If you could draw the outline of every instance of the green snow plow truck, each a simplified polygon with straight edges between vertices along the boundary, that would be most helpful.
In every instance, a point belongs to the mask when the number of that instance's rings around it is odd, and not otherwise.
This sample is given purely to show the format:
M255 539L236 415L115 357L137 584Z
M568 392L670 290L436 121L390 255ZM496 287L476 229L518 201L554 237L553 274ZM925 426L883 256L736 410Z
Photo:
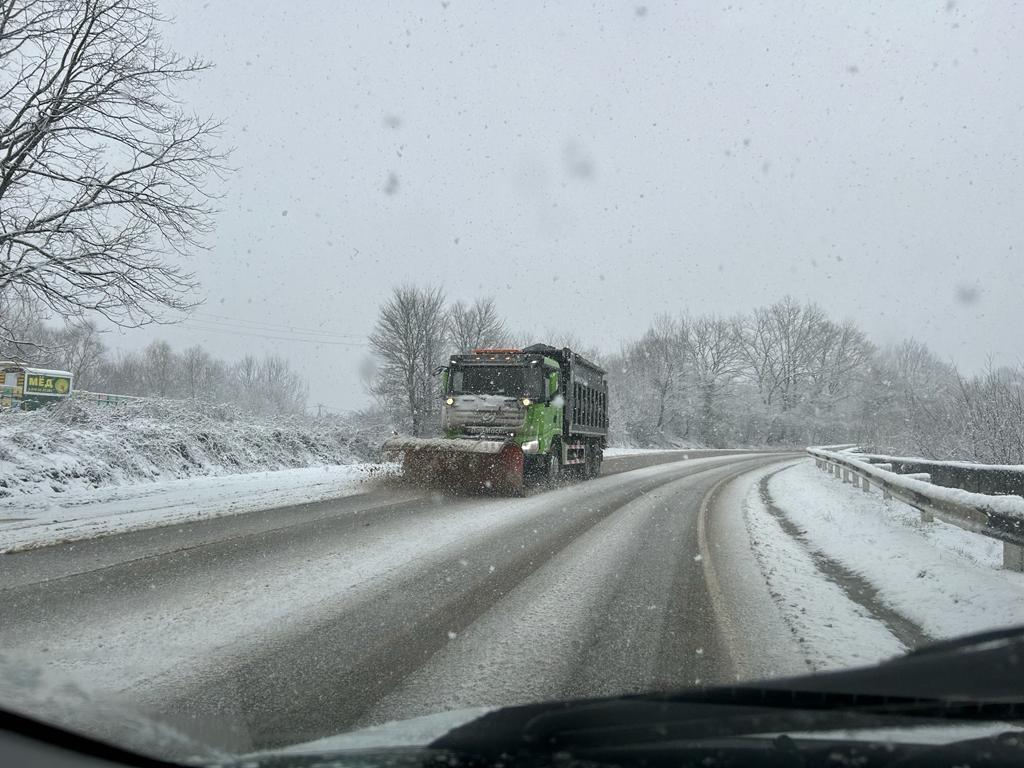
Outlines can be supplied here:
M391 438L381 447L387 455L402 455L403 475L414 480L456 488L489 489L518 496L528 478L553 482L565 474L589 479L599 474L608 430L608 389L604 371L569 349L537 344L521 349L477 349L471 353L452 356L449 365L441 370L442 423L443 438Z

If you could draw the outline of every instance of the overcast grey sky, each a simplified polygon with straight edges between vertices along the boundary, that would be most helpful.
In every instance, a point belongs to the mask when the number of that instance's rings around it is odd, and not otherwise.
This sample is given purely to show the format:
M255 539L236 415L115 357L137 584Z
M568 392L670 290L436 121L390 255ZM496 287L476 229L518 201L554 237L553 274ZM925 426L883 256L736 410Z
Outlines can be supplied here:
M838 4L582 3L361 2L357 3L162 2L177 23L166 33L173 48L209 58L217 67L182 94L198 111L225 120L224 143L235 149L211 251L193 260L213 324L151 329L110 336L114 346L138 347L158 333L178 346L198 341L226 358L269 349L284 352L311 377L311 401L345 409L365 402L357 374L377 308L397 282L442 284L452 299L492 294L513 328L538 334L562 322L589 345L610 348L642 331L657 312L734 313L790 295L822 303L836 318L854 317L878 343L914 335L966 369L1024 358L1024 278L1024 12L1018 3L887 2ZM240 334L234 320L319 329L339 335L319 346Z

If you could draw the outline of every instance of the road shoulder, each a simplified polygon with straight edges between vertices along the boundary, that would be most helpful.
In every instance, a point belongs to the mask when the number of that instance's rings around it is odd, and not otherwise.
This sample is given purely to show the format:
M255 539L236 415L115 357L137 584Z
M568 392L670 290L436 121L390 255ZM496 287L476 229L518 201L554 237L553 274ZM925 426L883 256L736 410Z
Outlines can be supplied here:
M707 498L701 511L704 530L701 536L705 571L723 637L729 648L736 677L740 680L760 679L805 674L811 669L800 646L772 596L760 563L755 556L746 522L746 499L762 477L778 470L780 464L772 464L745 473L723 484Z

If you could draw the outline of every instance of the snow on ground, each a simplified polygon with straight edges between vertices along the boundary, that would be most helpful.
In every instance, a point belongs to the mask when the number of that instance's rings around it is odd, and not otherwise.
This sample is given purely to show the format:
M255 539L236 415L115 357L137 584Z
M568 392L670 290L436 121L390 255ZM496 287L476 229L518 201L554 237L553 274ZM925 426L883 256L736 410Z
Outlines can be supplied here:
M916 510L896 500L885 501L877 490L867 493L815 468L810 459L780 472L769 481L770 496L786 517L803 530L807 545L859 575L877 588L879 600L915 623L931 638L951 637L1024 622L1024 574L1002 569L1002 543L939 521L924 523ZM790 565L777 561L780 570Z
M70 400L31 412L0 412L0 498L34 498L76 491L176 479L353 463L374 456L368 444L352 425L340 419L314 419L309 417L247 414L230 405L153 399L120 404L115 406Z
M374 454L366 438L344 420L244 413L231 405L152 399L112 405L69 400L34 412L0 412L0 553L133 530L340 497L359 492L365 479L389 471L385 466L354 463Z
M622 479L611 477L559 488L538 496L515 499L481 499L471 506L444 507L417 520L413 537L406 519L388 520L362 529L342 546L327 537L301 549L290 550L270 561L234 562L217 575L217 589L211 591L208 577L184 575L174 590L143 591L124 597L116 617L82 606L71 634L54 634L50 624L5 626L0 622L0 647L46 649L26 656L8 657L7 663L27 669L53 669L65 680L101 698L106 693L132 691L135 696L145 687L155 701L167 698L162 691L195 676L200 668L250 656L255 645L268 643L299 624L310 623L337 608L339 600L357 601L385 594L414 567L469 552L507 529L550 514L555 503L572 504L603 485L612 490ZM643 478L678 472L678 466L661 465L634 471L632 477ZM103 646L105 658L118 660L115 665L96 665L96 650ZM464 568L488 568L487 563L465 561ZM694 465L715 462L711 458L694 460Z
M713 449L696 447L682 448L646 448L624 447L612 447L604 449L603 454L605 458L640 455L672 453L677 453L682 454L679 459L683 460L687 459L689 453L696 452L706 453L714 451L720 451L724 453L734 453L735 449Z
M243 414L232 407L174 401L149 400L112 406L72 401L30 413L0 413L0 553L137 530L342 497L363 491L366 480L395 471L393 466L355 463L357 456L372 452L344 423L293 417L259 417ZM609 449L609 457L662 452L666 449L632 449ZM684 449L679 458L689 458Z
M622 448L611 447L604 449L603 454L605 458L663 453L685 453L698 449L668 448L636 448L624 447Z
M92 489L0 500L0 553L9 552L124 532L343 497L364 491L367 481L390 471L389 465L355 464L342 466L327 466L211 477L188 478Z
M743 513L751 547L771 595L807 662L813 670L836 669L866 665L904 653L907 649L888 628L865 608L852 600L840 586L827 578L806 548L786 532L760 496L760 479L777 471L777 467L770 467L747 476L749 484L743 503ZM785 469L778 474L783 475L797 470Z

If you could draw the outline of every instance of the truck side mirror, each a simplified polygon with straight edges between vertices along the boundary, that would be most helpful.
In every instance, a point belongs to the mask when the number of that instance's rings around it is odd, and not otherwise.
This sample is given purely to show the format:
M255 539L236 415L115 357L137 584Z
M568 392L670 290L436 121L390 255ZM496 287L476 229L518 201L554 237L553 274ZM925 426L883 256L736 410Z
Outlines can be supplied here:
M558 374L554 372L548 376L548 399L552 398L556 395L558 388Z

